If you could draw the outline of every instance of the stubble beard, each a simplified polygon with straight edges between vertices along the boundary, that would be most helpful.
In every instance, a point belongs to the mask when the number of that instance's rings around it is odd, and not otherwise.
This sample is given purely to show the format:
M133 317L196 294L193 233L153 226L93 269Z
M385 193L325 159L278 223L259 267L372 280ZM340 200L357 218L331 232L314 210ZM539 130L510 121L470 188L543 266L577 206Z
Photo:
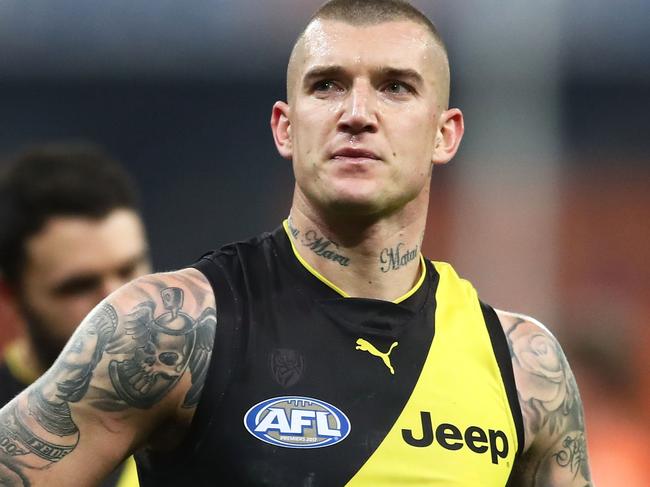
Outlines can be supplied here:
M67 339L63 340L55 336L51 331L54 327L37 311L28 303L23 299L20 304L20 308L25 322L29 339L37 358L39 364L46 369L50 368L58 357L67 342Z

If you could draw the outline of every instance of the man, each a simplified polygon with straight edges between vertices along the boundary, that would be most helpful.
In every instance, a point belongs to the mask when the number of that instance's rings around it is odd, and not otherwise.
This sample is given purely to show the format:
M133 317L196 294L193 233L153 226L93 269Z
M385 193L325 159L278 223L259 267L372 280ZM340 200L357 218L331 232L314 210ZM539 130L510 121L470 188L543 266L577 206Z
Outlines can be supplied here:
M147 242L142 221L137 209L135 191L128 176L117 163L96 148L79 145L52 145L31 149L8 163L0 180L0 197L3 205L0 229L0 297L3 307L11 308L23 324L24 333L7 347L0 368L0 405L6 404L50 367L79 323L102 299L127 282L150 271ZM138 485L127 481L128 471L116 470L104 485Z
M402 0L331 0L316 13L294 46L287 73L288 101L274 104L271 125L279 154L293 161L296 184L290 218L275 232L207 254L193 268L139 279L110 296L86 318L75 336L43 380L0 412L3 475L16 485L91 485L129 452L138 449L140 485L397 486L401 485L472 486L590 486L581 404L574 379L558 344L543 326L529 318L482 305L470 284L456 276L449 264L428 262L420 255L433 165L447 163L455 154L464 131L461 111L448 108L449 76L446 51L432 23Z

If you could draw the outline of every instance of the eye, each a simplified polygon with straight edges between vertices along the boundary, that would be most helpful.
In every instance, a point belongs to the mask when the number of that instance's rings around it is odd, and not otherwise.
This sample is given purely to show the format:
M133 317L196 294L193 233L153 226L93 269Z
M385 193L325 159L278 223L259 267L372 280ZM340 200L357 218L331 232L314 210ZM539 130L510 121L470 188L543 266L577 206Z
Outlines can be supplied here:
M395 95L405 95L413 93L413 89L405 83L398 81L389 81L383 88L384 91L390 94Z
M322 80L315 83L313 87L314 92L323 93L334 91L340 91L340 87L332 80Z
M96 291L101 284L101 279L99 276L91 275L83 275L81 276L74 276L60 283L54 287L52 291L54 295L61 297L75 297Z

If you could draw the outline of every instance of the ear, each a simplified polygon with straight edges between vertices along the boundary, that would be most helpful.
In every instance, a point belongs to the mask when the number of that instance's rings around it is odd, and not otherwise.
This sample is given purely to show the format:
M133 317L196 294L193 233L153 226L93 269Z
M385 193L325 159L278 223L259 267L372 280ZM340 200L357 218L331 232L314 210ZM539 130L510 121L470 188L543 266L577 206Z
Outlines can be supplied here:
M436 137L432 159L433 164L445 164L453 158L457 151L461 141L464 131L464 120L462 112L456 108L445 110L440 116L438 128L436 133Z
M291 125L289 117L290 112L290 108L288 104L279 100L273 105L271 120L271 127L276 147L279 153L283 158L292 160L293 150L291 134Z

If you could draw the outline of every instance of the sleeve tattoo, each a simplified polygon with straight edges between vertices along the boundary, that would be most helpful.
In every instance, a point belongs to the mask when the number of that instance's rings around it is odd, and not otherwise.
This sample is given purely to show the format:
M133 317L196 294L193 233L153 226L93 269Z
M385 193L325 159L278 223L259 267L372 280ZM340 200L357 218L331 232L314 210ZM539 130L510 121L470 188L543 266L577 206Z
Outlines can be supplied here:
M512 357L514 368L527 378L528 385L524 388L519 388L519 398L523 413L526 436L532 438L540 436L550 439L550 446L542 449L530 448L536 453L524 461L524 477L530 479L530 485L545 487L564 485L592 487L586 447L584 417L582 404L575 379L559 343L550 335L539 329L531 332L526 320L518 319L506 333Z
M151 295L120 318L113 305L105 303L93 312L66 347L57 361L44 378L34 386L19 407L15 400L0 416L0 485L14 487L31 485L24 472L25 468L41 469L59 461L75 449L79 441L80 433L71 413L70 404L84 400L93 407L103 411L120 411L128 408L149 409L169 393L185 374L189 374L191 386L185 396L182 406L188 408L196 407L206 377L216 329L216 310L211 307L204 308L196 317L183 310L184 292L182 288L158 286L163 305L161 310ZM103 375L107 380L92 381L93 377ZM103 359L108 366L96 367ZM199 292L188 284L188 288L193 292Z

